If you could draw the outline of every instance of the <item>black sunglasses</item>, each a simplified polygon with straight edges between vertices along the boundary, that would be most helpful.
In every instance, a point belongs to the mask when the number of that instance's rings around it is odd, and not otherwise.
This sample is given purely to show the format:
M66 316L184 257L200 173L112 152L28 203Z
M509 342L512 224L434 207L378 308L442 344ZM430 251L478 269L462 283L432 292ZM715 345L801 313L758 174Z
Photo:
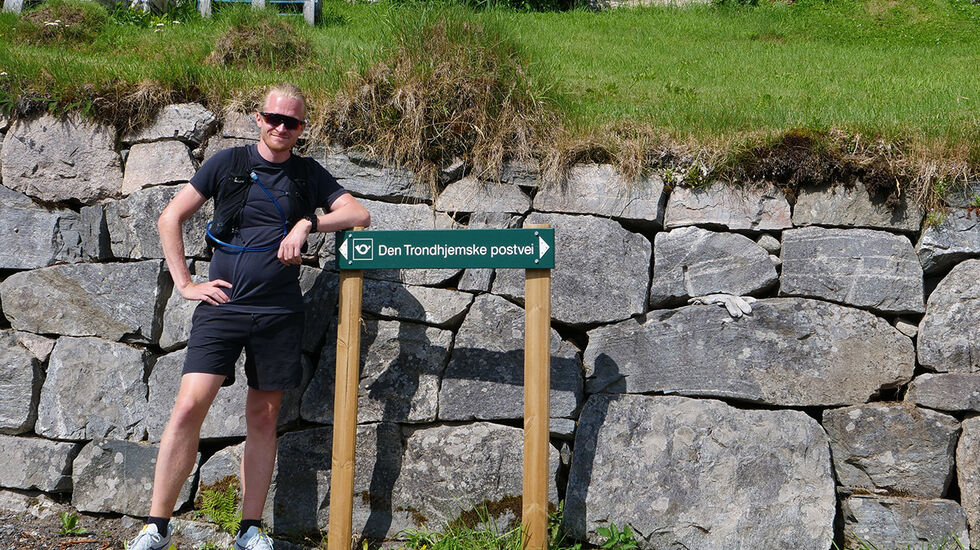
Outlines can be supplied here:
M282 124L286 130L295 130L305 125L305 122L296 118L289 116L276 113L264 112L258 113L263 117L268 124L274 128Z

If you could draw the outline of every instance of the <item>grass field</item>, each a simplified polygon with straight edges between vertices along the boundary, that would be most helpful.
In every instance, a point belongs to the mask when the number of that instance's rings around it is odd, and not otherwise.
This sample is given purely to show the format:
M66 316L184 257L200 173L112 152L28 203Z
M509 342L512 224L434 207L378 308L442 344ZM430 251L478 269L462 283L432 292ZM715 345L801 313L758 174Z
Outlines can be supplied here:
M699 137L802 126L820 129L842 126L863 132L898 137L911 133L954 141L975 137L980 113L979 7L962 2L924 0L804 1L791 4L778 3L756 7L701 7L686 9L651 9L601 13L540 14L511 17L520 41L527 45L533 57L551 65L571 100L570 109L579 125L621 119L639 119Z
M123 126L142 121L160 103L181 99L252 108L260 86L283 80L295 81L309 91L314 119L324 136L379 151L384 159L423 170L475 150L470 161L492 167L506 156L556 156L557 162L604 154L619 163L643 164L653 157L650 148L679 147L701 159L719 159L801 129L823 139L841 154L886 154L901 179L948 185L974 177L980 166L980 6L967 0L812 0L629 9L596 13L584 10L540 13L439 3L398 3L356 4L326 0L320 26L277 25L282 18L229 9L206 21L189 9L143 18L120 9L74 37L40 17L0 15L0 84L0 109L22 112L80 110ZM408 113L396 100L407 92L420 110ZM223 45L239 51L216 61L214 51ZM363 90L369 88L379 101L367 106Z

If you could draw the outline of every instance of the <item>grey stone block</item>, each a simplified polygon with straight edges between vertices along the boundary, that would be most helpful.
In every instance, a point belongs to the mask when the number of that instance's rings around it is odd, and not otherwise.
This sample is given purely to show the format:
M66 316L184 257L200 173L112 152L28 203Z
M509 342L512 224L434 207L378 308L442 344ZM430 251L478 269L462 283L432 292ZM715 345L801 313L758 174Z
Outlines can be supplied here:
M439 419L452 421L465 420L516 419L523 418L524 387L524 313L522 309L499 297L491 295L482 295L476 298L456 336L451 357L443 378L439 396ZM583 400L582 372L575 348L563 340L552 329L550 347L550 377L551 381L550 414L556 418L572 418L579 408Z
M540 163L535 159L527 160L508 160L504 161L501 171L501 182L527 187L534 188L539 186L541 182Z
M313 353L319 350L324 341L336 338L336 311L339 301L339 278L337 273L301 265L300 276L300 285L303 296L305 311L305 324L302 347L304 352Z
M66 209L53 209L36 206L27 196L0 186L0 269L32 269L62 262L76 262L84 259L83 242L83 228L77 213Z
M134 192L124 199L105 204L105 216L111 252L115 258L126 259L143 259L164 258L157 222L160 215L182 186L159 186ZM182 225L182 232L185 255L192 258L203 258L210 255L205 240L205 226L213 217L213 202L209 201Z
M915 367L912 342L883 320L867 312L815 300L775 298L756 301L751 314L733 320L724 309L713 306L694 306L650 312L643 322L632 320L591 330L584 356L588 392L642 393L662 392L693 396L723 397L782 406L826 406L864 402L884 389L898 387L911 379Z
M414 526L422 518L426 518L428 528L441 529L464 513L473 510L483 504L490 510L507 510L509 506L520 506L519 496L523 493L521 481L523 437L522 429L488 423L475 423L459 426L440 426L419 429L411 433L406 442L399 475L393 486L393 502L396 508L410 511ZM548 501L557 505L557 490L554 482L559 462L558 450L551 448L548 459ZM491 518L497 526L506 525L507 515L504 511L503 516Z
M150 444L113 440L99 440L87 444L74 460L72 468L73 489L72 496L72 506L79 511L99 513L118 513L136 516L144 516L150 508L154 470L158 447ZM191 474L180 490L174 510L181 508L191 499L194 479L200 459L198 452Z
M264 523L277 534L318 534L328 522L332 444L332 430L328 427L286 433L279 439L278 466L263 518ZM393 486L403 468L404 454L399 427L392 424L377 424L358 427L356 435L352 527L354 533L381 539L416 525L410 521L411 515L403 504L393 500Z
M965 513L970 532L970 548L980 547L980 417L972 417L963 421L961 425L961 432L956 450L956 470L957 480L960 491L960 502Z
M223 119L221 137L228 138L250 139L256 141L260 140L260 132L256 120L255 113L225 112Z
M0 283L0 298L3 304L3 312L15 329L44 334L59 334L75 336L97 336L113 340L126 339L133 342L154 342L159 336L164 282L162 275L162 262L157 260L128 263L61 265L15 273Z
M963 260L980 256L980 213L975 209L951 209L938 225L930 225L923 230L916 246L916 250L924 272L928 274L936 273L950 267Z
M245 442L223 448L215 453L201 465L198 480L198 487L197 494L200 494L202 490L219 483L230 477L238 478L240 474L239 469Z
M670 229L690 225L721 227L731 230L748 230L759 231L780 230L792 227L789 204L780 190L773 188L761 188L737 189L728 184L718 183L706 188L695 189L684 187L675 188L668 199L665 217L665 228Z
M463 314L473 301L473 296L468 293L445 289L433 288L366 279L363 286L363 311L407 321L412 321L441 326L451 323Z
M556 212L574 214L588 214L646 223L659 227L663 225L667 197L663 180L658 176L647 177L635 182L628 181L610 164L585 164L573 166L566 181L562 183L542 186L534 198L534 210L544 212Z
M912 322L907 318L898 318L893 323L896 329L910 338L916 338L918 331L918 325Z
M781 243L779 239L769 234L761 234L757 240L757 244L763 248L767 252L772 255L778 255L781 249Z
M476 212L495 212L523 214L529 211L531 207L531 200L516 185L481 182L476 177L470 176L449 185L440 194L435 203L435 210L442 212L454 213L461 212L465 213Z
M14 331L2 330L0 334L0 434L18 434L28 432L34 428L41 387L44 380L43 362L25 345Z
M917 233L925 215L917 204L909 200L907 194L903 194L897 207L893 209L886 205L884 200L878 197L872 198L865 187L860 181L854 185L848 186L839 184L805 188L798 190L793 211L793 225L798 226L815 225L845 227L858 227Z
M884 313L920 313L924 311L922 270L911 244L905 237L879 231L863 229L829 229L810 227L784 232L782 242L782 272L780 296L799 296L824 299Z
M833 541L836 503L827 437L817 422L800 411L739 410L717 401L669 397L592 395L581 414L568 483L563 526L572 537L598 544L605 540L596 530L612 523L631 526L640 548L697 548L701 549L780 548L789 541L794 549L827 550Z
M38 434L54 439L82 440L109 437L117 439L141 440L145 437L145 420L147 413L147 386L144 380L147 355L145 351L124 344L93 338L75 338L66 336L59 339L52 353L43 387L41 391L36 430Z
M654 268L650 294L650 303L652 307L675 304L692 297L716 293L725 293L739 296L753 294L775 285L778 281L778 276L767 252L761 247L743 235L713 232L696 227L686 227L656 234L654 242ZM689 296L688 288L695 293Z
M127 157L122 187L122 194L127 195L144 188L155 186L188 182L196 170L188 146L180 141L172 140L150 143L141 143L132 146Z
M650 242L641 235L630 232L614 221L595 217L532 213L525 222L525 227L532 224L547 224L555 229L555 267L552 271L552 319L574 325L611 322L624 319L644 311L646 306L652 248ZM524 297L525 275L522 270L503 269L497 270L492 292L520 301Z
M19 331L13 331L13 335L16 342L30 351L38 361L46 362L57 340L27 332Z
M0 487L28 490L35 489L47 492L70 492L72 488L71 467L73 460L82 447L82 443L58 442L38 438L16 437L0 435L0 455L4 459L0 463Z
M192 103L168 105L161 109L153 122L146 127L123 137L124 143L141 143L165 140L180 140L195 143L200 143L213 131L217 119L215 115L200 104Z
M11 490L0 489L0 510L4 510L18 514L26 514L31 517L44 520L58 516L60 513L68 511L68 507L61 504L42 493L38 494L25 494Z
M850 489L925 498L939 498L944 496L954 473L954 454L960 430L959 422L953 417L933 411L901 404L872 403L824 411L822 425L829 435L839 484Z
M83 257L88 261L101 261L111 259L111 245L109 239L108 228L105 217L105 204L100 204L81 207L79 214L81 242Z
M925 314L919 326L918 343L918 360L924 367L940 372L958 372L965 373L980 372L980 327L976 322L980 313L980 291L975 283L980 275L980 260L968 260L956 266L938 285L930 295Z
M160 347L165 351L173 351L185 345L189 338L193 314L200 301L185 300L174 287L164 309L161 334L159 340ZM192 275L192 282L197 283L205 282L209 278L205 275Z
M956 373L947 374L924 374L917 377L910 382L906 395L906 402L941 411L980 411L980 374Z
M6 134L0 160L0 178L6 187L47 202L60 202L74 199L84 204L90 204L120 195L122 183L121 159L115 148L116 133L114 129L85 121L76 115L61 120L49 114L33 120L18 120Z
M452 341L452 332L412 323L364 319L360 352L360 378L358 392L358 422L430 422L436 419L440 377L446 363ZM331 425L333 418L336 366L336 337L324 346L316 372L303 397L301 409L301 418L313 422Z
M376 160L355 154L336 151L313 155L338 181L346 189L356 196L373 199L388 200L402 200L419 202L432 200L431 190L426 186L416 181L415 174L407 170L381 167Z
M844 544L846 548L870 547L875 548L965 548L969 539L966 518L962 507L955 501L938 499L924 500L896 497L879 497L864 495L853 495L842 500L841 507L844 520Z

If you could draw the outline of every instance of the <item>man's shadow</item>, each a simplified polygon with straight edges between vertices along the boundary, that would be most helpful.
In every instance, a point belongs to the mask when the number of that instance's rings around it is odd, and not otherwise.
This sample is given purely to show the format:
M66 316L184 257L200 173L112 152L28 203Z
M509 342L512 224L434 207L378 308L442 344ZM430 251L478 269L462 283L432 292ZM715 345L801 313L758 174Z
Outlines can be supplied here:
M437 326L422 323L426 318L425 307L404 287L394 284L394 295L383 316L365 309L362 324L358 419L359 429L375 428L375 434L357 445L355 464L370 467L370 479L364 491L366 471L355 467L355 483L353 531L371 546L419 523L419 512L396 502L394 493L404 460L406 436L401 425L420 426L444 423L438 417L438 404L443 381L456 377L470 381L511 386L517 392L523 393L523 350L499 352L476 348L453 348L451 336L448 341L438 335L436 343L428 334L459 329L472 304L460 314ZM312 472L294 471L299 477L289 484L289 491L277 491L275 498L288 506L276 506L277 510L293 510L293 516L285 521L290 531L313 533L327 528L326 510L329 497L320 485L329 481L328 472ZM336 325L330 324L317 369L305 393L302 407L304 420L332 425L335 369ZM581 406L582 381L580 376L573 379L561 374L580 368L576 359L552 357L551 389L575 393ZM330 441L324 441L319 436L315 438L324 449L280 449L280 464L308 463L311 457L325 470L331 463ZM434 390L431 404L415 398L421 387L423 394ZM517 419L523 416L522 409L505 417ZM377 364L378 354L393 358ZM456 367L451 373L446 370L454 358ZM369 453L373 450L373 463L367 464ZM395 353L383 353L395 345ZM373 442L373 449L363 444ZM377 344L377 353L370 355Z
M583 408L577 428L574 443L574 452L565 495L565 504L562 519L561 530L570 537L577 540L584 540L587 534L586 517L588 489L591 485L599 433L605 421L611 401L626 393L625 377L613 359L603 353L596 358L593 375L586 382L586 390L588 398Z

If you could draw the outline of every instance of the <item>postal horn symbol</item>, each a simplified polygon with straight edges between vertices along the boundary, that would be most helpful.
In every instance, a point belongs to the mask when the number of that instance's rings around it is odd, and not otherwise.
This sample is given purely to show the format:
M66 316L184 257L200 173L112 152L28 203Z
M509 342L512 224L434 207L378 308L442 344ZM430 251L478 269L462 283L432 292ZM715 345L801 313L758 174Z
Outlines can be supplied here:
M366 254L370 249L370 245L368 244L362 243L354 246L355 251L359 254Z

